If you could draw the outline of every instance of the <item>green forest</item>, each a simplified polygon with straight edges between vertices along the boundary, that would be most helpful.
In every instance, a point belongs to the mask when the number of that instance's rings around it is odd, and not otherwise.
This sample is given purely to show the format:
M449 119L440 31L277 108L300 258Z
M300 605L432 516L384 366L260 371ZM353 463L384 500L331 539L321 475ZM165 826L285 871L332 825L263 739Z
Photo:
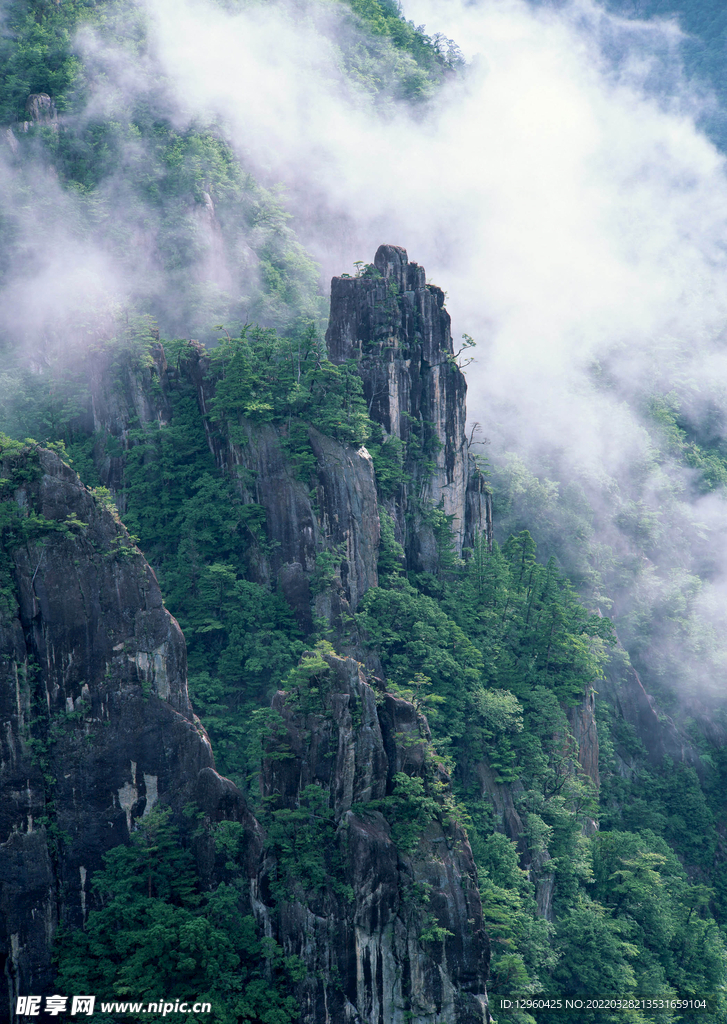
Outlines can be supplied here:
M14 469L0 484L0 589L6 614L13 602L12 552L50 528L39 512L21 519L12 496L24 474L36 472L38 444L60 453L101 505L118 517L152 567L187 643L190 698L212 742L217 770L242 789L280 865L277 902L343 885L330 840L335 823L316 786L303 790L295 812L260 797L259 773L283 726L270 701L282 689L309 714L323 714L330 653L365 655L383 671L383 686L425 715L431 732L424 775L397 774L379 806L403 858L412 853L432 820L464 827L474 856L492 954L488 992L492 1017L501 1024L575 1021L721 1024L727 1017L727 749L703 724L725 725L724 695L706 709L684 699L678 659L719 666L723 640L695 618L701 580L686 570L658 570L658 552L677 546L667 508L661 520L627 493L613 496L629 554L599 544L592 510L577 481L554 484L555 464L534 473L516 453L489 451L477 460L492 499L496 533L457 553L452 522L436 504L415 508L437 537L437 571L412 569L397 536L390 503L429 472L425 425L406 445L386 435L370 415L356 363L332 364L323 341L327 311L316 262L300 242L282 192L253 176L220 122L181 124L153 79L105 111L89 102L96 73L94 51L76 45L79 28L116 41L139 74L150 58L143 7L128 0L10 0L3 4L0 44L0 124L14 137L0 165L0 289L42 270L44 255L29 237L28 221L69 238L104 238L122 264L143 263L124 301L98 305L92 297L61 322L17 323L0 334L0 453ZM183 823L161 808L136 823L129 844L112 849L92 883L96 904L83 929L60 929L55 947L58 991L113 998L210 997L218 1023L294 1024L301 1018L292 992L306 966L236 910L244 877L241 829L232 821L217 824L214 837L226 876L211 892L202 888L194 862L195 807ZM309 429L372 455L380 529L378 579L352 616L301 622L273 580L261 583L259 571L275 545L250 470L220 470L214 447L247 446L254 430L270 430L292 480L314 494L316 465ZM337 76L383 118L394 103L421 111L466 68L456 43L410 22L394 0L335 0ZM695 493L724 500L727 475L726 435L659 382L639 400L654 463L684 467ZM689 756L653 756L619 708L624 678L636 669ZM522 1001L566 997L652 998L659 1006L571 1013L499 1004L517 995ZM199 217L212 201L223 247L235 271L225 288L199 271L205 245ZM599 783L580 764L573 722L589 701L596 711ZM710 35L699 72L709 74L721 13L703 4L683 12L693 32ZM313 599L330 592L345 555L325 549L310 576ZM31 120L25 102L40 92L53 98L54 120ZM496 801L482 794L482 773L522 826L513 838ZM669 1000L702 998L710 1003L700 1014L669 1007ZM141 394L165 409L164 420L140 416ZM128 430L114 427L114 409L133 410ZM110 409L105 423L96 406L100 388ZM442 941L434 916L424 942ZM537 894L551 892L547 916Z

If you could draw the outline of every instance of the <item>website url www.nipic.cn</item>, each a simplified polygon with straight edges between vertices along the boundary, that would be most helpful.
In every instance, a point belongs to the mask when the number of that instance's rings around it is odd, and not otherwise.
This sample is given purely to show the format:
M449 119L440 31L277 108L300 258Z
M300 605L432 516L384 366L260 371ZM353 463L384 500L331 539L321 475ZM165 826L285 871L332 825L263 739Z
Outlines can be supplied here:
M96 1012L108 1014L141 1014L154 1013L162 1016L193 1013L200 1014L211 1013L211 1003L188 1000L163 1000L147 1002L111 1002L99 1001L97 1006L96 996L76 996L70 997L56 995L47 997L35 996L20 996L16 1002L16 1017L30 1017L39 1016L42 1010L44 1014L54 1017L69 1014L73 1016L91 1016Z

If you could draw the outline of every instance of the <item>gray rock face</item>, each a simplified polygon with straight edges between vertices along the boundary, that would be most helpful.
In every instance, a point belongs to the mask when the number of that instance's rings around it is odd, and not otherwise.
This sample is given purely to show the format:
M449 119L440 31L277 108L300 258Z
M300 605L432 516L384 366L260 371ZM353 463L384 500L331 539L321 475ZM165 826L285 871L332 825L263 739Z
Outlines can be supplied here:
M351 359L357 360L371 417L387 432L407 444L407 471L413 482L409 493L400 493L397 503L399 527L411 564L429 571L436 566L436 548L430 527L419 519L414 528L407 528L406 513L415 510L417 500L426 499L452 517L457 550L470 545L477 530L492 538L491 504L488 492L469 455L466 435L466 380L456 363L448 314L444 306L444 293L437 286L427 285L424 268L409 262L405 249L384 244L377 250L372 272L359 278L335 277L331 284L331 314L326 340L331 360L339 364Z
M600 784L599 773L599 747L597 727L595 712L595 693L591 688L585 696L581 704L568 708L567 715L576 746L578 762L582 770L592 781L597 792Z
M521 866L527 870L529 878L535 888L536 904L540 915L548 920L553 920L553 900L555 885L555 875L552 869L551 856L547 850L542 850L533 856L526 841L526 826L517 804L525 789L519 779L512 783L498 783L495 772L485 760L478 762L476 770L481 795L491 802L499 829L518 845Z
M56 106L54 101L47 93L35 93L28 96L26 103L25 114L29 121L41 124L48 125L55 124L58 118Z
M472 854L464 832L443 813L431 820L413 852L398 849L380 803L392 790L396 771L424 779L428 772L429 732L425 719L407 702L387 694L379 702L354 659L325 656L330 675L321 684L321 707L314 712L304 708L300 695L280 692L273 702L287 728L270 751L263 778L264 793L281 812L298 810L305 787L315 786L331 816L327 849L330 877L322 888L303 881L280 894L283 855L271 847L257 883L257 914L289 954L299 954L309 970L298 991L304 1024L380 1022L384 1024L483 1024L488 1020L485 984L490 958ZM438 781L448 793L448 779L439 771Z
M330 554L331 589L328 598L333 607L315 609L331 621L344 610L355 611L366 590L378 583L377 564L380 529L376 501L376 490L372 460L366 451L343 445L309 428L309 440L316 459L314 490L295 476L294 465L284 456L284 432L275 426L250 424L246 429L248 441L244 446L230 443L216 446L215 454L219 464L234 477L244 501L258 503L265 509L267 536L274 546L270 554L251 565L252 573L263 583L290 576L292 567L298 564L309 587L319 567L319 555ZM292 606L309 618L311 612L296 600ZM248 474L236 475L236 468L247 470ZM245 483L247 478L255 482L250 486Z
M87 433L95 432L115 440L112 450L117 454L108 454L105 445L95 445L94 462L100 479L113 493L120 512L125 513L123 481L129 444L129 434L133 424L139 424L145 427L155 422L163 426L168 424L172 415L168 395L171 381L163 346L157 342L151 346L151 365L138 368L109 366L107 354L102 353L88 360L89 398L88 407L73 426Z
M654 764L660 763L666 755L676 761L684 761L700 769L699 754L688 736L677 728L674 722L667 715L660 711L654 698L647 694L640 678L634 667L620 657L617 653L608 664L604 681L600 688L623 719L632 725L638 737L644 745L649 759ZM624 766L630 759L627 752L617 747L616 753ZM722 745L723 737L716 735L716 746ZM713 725L710 731L705 730L705 736L715 735Z
M211 429L207 413L214 394L214 382L209 375L209 358L203 346L192 342L177 367L169 369L162 344L152 345L152 365L110 375L103 357L89 363L90 404L75 426L115 439L113 446L97 444L93 458L101 481L112 491L122 514L125 510L123 482L133 424L166 426L173 418L173 392L180 382L194 386L210 450L219 469L233 480L244 502L260 504L265 510L268 551L253 548L248 569L250 578L262 584L280 588L304 628L310 628L314 612L333 622L354 611L367 588L378 584L377 566L380 531L373 464L367 450L341 444L309 427L309 442L316 459L312 486L297 477L295 466L286 453L286 427L249 421L244 424L245 444L235 443L218 430ZM320 555L326 556L326 570L331 576L326 594L315 597Z
M434 1024L481 1024L487 1020L485 985L489 957L472 854L463 831L443 813L430 821L414 853L403 853L392 840L391 829L376 803L390 795L395 771L424 778L431 771L427 722L407 702L386 694L379 706L356 661L329 656L330 679L321 707L307 714L283 693L275 700L286 726L286 758L267 758L262 785L279 809L295 809L305 786L314 786L332 811L326 851L334 879L321 890L303 887L282 900L274 885L282 870L274 834L266 838L235 786L215 773L210 745L187 699L185 642L175 621L164 608L154 574L114 514L101 505L54 453L31 448L22 463L8 461L1 474L18 482L10 503L25 517L44 517L34 539L7 545L15 598L0 623L0 783L5 798L0 806L0 953L4 958L2 1004L12 1009L16 995L53 991L52 945L59 923L80 927L96 902L91 882L107 850L127 841L133 824L160 801L179 814L187 803L196 802L210 822L233 819L246 825L245 871L251 883L252 907L262 925L289 951L300 955L310 971L298 991L307 1024L334 1021ZM203 878L215 879L215 851L210 843L199 842L195 851Z
M267 538L273 544L269 553L255 555L250 564L250 575L263 584L278 583L304 626L311 621L310 587L320 573L319 557L326 554L327 593L315 602L315 611L332 622L356 609L366 590L378 584L377 564L380 530L373 463L366 449L344 445L309 426L308 439L316 460L313 489L296 475L295 465L286 454L286 426L245 422L241 428L245 436L245 444L235 443L218 433L207 433L217 466L234 480L245 503L257 503L265 509ZM200 408L204 416L214 394L214 384L207 375L208 358L201 346L190 351L188 362L181 368L196 385Z
M97 445L96 467L102 481L117 497L123 515L123 479L131 424L168 423L173 415L172 391L182 380L194 386L215 464L235 481L243 500L265 508L268 551L254 551L249 561L249 577L265 585L280 587L304 627L309 627L314 613L334 623L354 612L367 588L376 585L380 527L373 464L366 450L343 445L309 428L309 442L316 459L314 490L298 477L285 449L286 425L242 423L246 444L235 443L211 425L207 414L215 391L205 347L192 342L178 365L170 370L161 344L152 347L152 366L128 371L119 388L119 366L110 376L102 358L89 364L91 402L82 427L110 435L118 442L112 446ZM376 254L376 277L335 278L332 285L331 316L327 341L332 362L358 359L370 414L388 432L407 444L406 470L411 482L389 503L412 568L434 570L438 557L435 533L419 512L429 501L453 518L457 552L471 545L476 531L492 536L491 497L469 454L465 435L466 383L454 357L449 318L441 289L426 284L424 270L408 262L405 250L383 245ZM322 555L329 586L318 594Z
M208 738L192 711L187 692L185 642L178 625L164 607L155 576L119 521L81 485L76 474L49 451L30 455L12 499L23 516L42 515L52 527L11 550L15 598L0 622L0 787L0 953L5 959L0 1006L13 1005L14 995L46 992L52 980L51 946L60 921L79 927L95 901L89 882L107 850L127 840L132 823L161 801L180 812L185 803L201 796L204 807L216 814L222 799ZM5 464L1 476L10 477L19 467ZM200 773L206 773L206 784L198 791Z

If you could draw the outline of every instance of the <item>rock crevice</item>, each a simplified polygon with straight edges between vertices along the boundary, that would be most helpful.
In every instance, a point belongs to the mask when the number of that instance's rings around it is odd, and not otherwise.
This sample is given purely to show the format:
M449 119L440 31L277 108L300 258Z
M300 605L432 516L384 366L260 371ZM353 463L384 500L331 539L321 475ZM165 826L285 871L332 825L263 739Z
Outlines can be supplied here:
M305 708L305 693L278 693L273 703L284 724L265 764L262 790L270 805L284 814L310 807L311 787L328 815L330 876L324 888L316 887L303 865L293 871L273 845L258 879L259 912L288 953L300 955L309 970L298 991L304 1024L381 1021L387 1024L484 1024L488 1021L486 987L489 953L472 853L466 835L442 804L441 813L433 816L417 843L403 848L392 827L391 794L396 791L393 776L399 771L421 780L434 769L447 789L448 781L442 770L432 768L430 737L426 721L410 703L386 693L378 702L355 659L325 655L328 670L320 685L325 694L318 710Z
M191 707L187 691L185 642L178 625L163 605L156 577L119 521L82 486L76 474L54 454L41 449L26 453L25 478L12 497L21 516L37 515L49 524L44 533L12 549L15 600L0 624L0 783L4 797L0 810L0 945L8 959L2 982L12 1006L15 995L46 991L52 980L51 948L59 922L80 927L94 900L89 880L109 849L127 841L132 824L160 801L178 811L196 795L200 772L216 775L210 743ZM2 476L9 478L18 466L4 465Z
M491 498L487 486L470 453L466 433L466 381L456 361L451 332L451 323L441 288L426 283L425 269L409 261L405 250L397 246L381 245L373 263L361 277L334 277L331 284L331 314L326 338L330 359L338 364L354 359L362 378L369 413L386 434L406 444L405 467L409 483L401 488L396 500L397 522L411 568L433 571L437 564L437 546L434 531L422 509L428 506L441 509L451 519L457 553L472 545L477 532L492 540Z

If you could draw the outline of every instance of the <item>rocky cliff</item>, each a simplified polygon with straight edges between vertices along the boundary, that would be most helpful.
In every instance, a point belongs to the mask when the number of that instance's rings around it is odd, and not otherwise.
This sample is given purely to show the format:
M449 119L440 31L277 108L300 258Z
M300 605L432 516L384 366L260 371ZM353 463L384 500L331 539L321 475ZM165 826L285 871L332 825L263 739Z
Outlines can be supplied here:
M158 804L171 807L180 823L184 806L196 804L208 823L229 819L244 823L244 868L250 889L241 898L241 913L252 909L261 927L307 967L298 995L306 1024L334 1021L434 1024L480 1024L487 1019L485 987L488 951L472 854L453 807L448 781L433 760L426 722L407 701L374 693L354 660L316 654L316 674L300 669L307 681L274 701L286 729L267 750L261 782L270 813L267 836L249 812L239 789L216 773L208 738L192 711L187 693L185 642L178 625L164 607L155 576L104 496L97 498L55 454L31 444L10 444L2 455L2 623L0 627L0 697L3 720L0 777L4 798L0 819L0 953L4 959L2 1004L12 1012L16 995L53 991L52 947L59 924L80 928L97 900L91 883L106 851L127 841L134 824ZM290 851L290 828L295 834L302 821L322 822L312 863ZM201 884L213 884L216 868L211 842L195 841Z
M257 912L288 953L299 954L309 969L299 991L303 1024L384 1022L392 1024L480 1024L488 1020L485 988L489 955L472 852L458 821L447 778L433 754L427 723L411 704L388 693L378 694L367 684L357 661L325 654L297 690L277 695L273 704L285 724L285 733L276 739L263 776L264 795L280 822L288 822L288 832L270 845L258 884ZM319 823L318 834L300 846L295 872L290 862L291 839L306 805Z
M436 570L443 515L451 520L457 555L472 544L477 531L492 539L491 499L487 485L469 452L466 434L466 380L457 365L443 291L426 283L424 269L408 262L405 250L392 246L380 246L370 275L332 280L330 323L326 339L331 362L338 365L354 358L361 376L369 414L383 428L384 441L394 438L403 445L402 481L391 496L382 497L366 447L344 444L307 426L307 441L314 463L311 480L304 477L289 452L289 423L243 417L232 432L210 416L220 378L205 347L192 341L170 366L163 345L154 341L141 358L132 358L133 344L122 357L102 348L87 361L88 398L73 428L97 436L92 458L102 483L111 489L123 516L125 509L125 475L130 449L139 443L138 429L163 428L174 421L175 398L194 393L209 448L217 467L233 481L244 504L257 504L265 511L265 545L258 545L248 558L248 577L267 586L280 586L305 629L316 615L335 623L350 617L368 588L377 584L380 503L392 514L411 569ZM320 557L332 562L333 585L316 594L315 579Z
M217 815L225 786L215 772L208 738L193 712L187 695L185 642L178 625L164 607L155 576L114 513L82 486L76 474L53 453L27 444L4 449L2 463L2 618L0 622L0 706L3 722L0 743L0 954L3 958L1 1006L13 1005L14 995L47 991L53 976L51 949L58 924L80 927L95 899L90 883L107 850L126 841L133 824L161 801L179 813L186 803L200 799L207 812ZM238 801L236 815L244 817L244 805Z
M122 515L127 511L126 474L133 449L155 433L174 423L177 403L193 396L198 407L199 431L205 437L215 466L228 477L244 505L257 505L263 514L262 537L255 538L247 555L247 577L269 588L280 588L304 629L309 630L315 615L337 624L355 611L363 594L378 582L377 570L380 530L376 483L372 460L365 447L341 443L306 424L305 437L313 465L312 473L305 478L288 451L288 425L244 419L232 438L223 424L211 422L209 411L214 402L219 377L211 370L209 354L203 345L191 340L173 366L169 366L163 345L153 342L146 360L118 360L111 366L108 353L102 350L89 359L87 404L74 422L74 430L95 437L92 453L94 468L103 485L109 488ZM327 587L315 588L322 555L326 561Z
M692 739L684 729L680 730L670 716L660 709L654 697L647 694L639 674L631 664L623 648L618 648L610 662L602 687L604 696L623 720L633 727L634 732L642 744L648 761L658 765L666 756L677 762L685 762L701 770L700 753ZM691 709L694 721L698 723L701 733L717 748L724 746L726 737L722 728L694 701ZM633 772L632 753L619 744L616 750L617 763L622 774L628 775Z
M202 346L191 345L179 370L194 384L209 443L217 466L234 480L243 502L259 504L265 511L265 529L269 550L255 550L249 561L251 577L267 585L279 585L303 626L309 628L313 612L333 622L355 610L365 591L378 584L377 565L380 530L373 462L365 448L340 443L308 425L304 431L316 464L310 480L302 479L286 450L287 427L244 420L234 441L223 431L211 429L207 413L215 394L215 378L209 373L209 359ZM317 596L310 590L320 554L333 555L331 586Z
M450 318L444 306L444 293L437 287L426 283L425 269L409 261L405 250L397 246L381 245L372 264L361 277L334 277L331 284L331 314L326 340L332 362L356 361L363 383L370 415L388 435L405 444L405 466L409 479L396 496L394 506L399 532L412 568L436 569L437 555L435 536L426 514L428 502L452 518L457 552L472 545L476 531L492 536L491 498L480 472L469 453L466 435L466 380L458 366L452 339Z

